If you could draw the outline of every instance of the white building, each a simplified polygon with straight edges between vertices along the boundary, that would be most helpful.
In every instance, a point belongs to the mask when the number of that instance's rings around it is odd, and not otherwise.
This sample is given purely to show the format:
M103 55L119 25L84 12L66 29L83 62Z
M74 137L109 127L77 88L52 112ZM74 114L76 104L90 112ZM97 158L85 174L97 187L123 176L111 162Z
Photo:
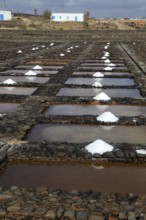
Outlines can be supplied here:
M12 13L13 12L9 11L0 10L0 21L7 21L12 20Z
M51 19L53 20L51 21L61 22L70 21L79 22L83 22L84 20L84 13L52 13Z

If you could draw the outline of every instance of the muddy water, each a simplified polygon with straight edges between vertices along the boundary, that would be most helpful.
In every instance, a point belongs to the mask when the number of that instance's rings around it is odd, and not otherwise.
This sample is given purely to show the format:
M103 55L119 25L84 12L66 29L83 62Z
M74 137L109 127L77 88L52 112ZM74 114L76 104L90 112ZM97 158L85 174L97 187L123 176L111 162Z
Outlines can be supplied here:
M11 79L15 81L15 82L19 82L21 83L25 82L30 83L45 83L49 81L49 78L47 77L43 77L29 76L24 76L26 77L20 76L0 76L0 83L1 83L6 80L9 79Z
M62 66L53 66L49 65L51 66L47 65L49 66L46 65L44 66L40 66L44 69L61 69L64 67ZM32 69L35 65L34 66L30 65L21 65L19 66L14 67L17 69ZM37 65L37 64L36 63L36 65Z
M130 73L128 72L103 72L103 71L101 72L105 75L103 76L115 76L113 77L118 76L130 76ZM93 75L95 72L94 71L90 72L85 71L81 72L83 71L77 71L72 73L74 74L72 75L89 75L93 76Z
M108 192L131 193L139 193L146 194L146 167L126 166L120 166L116 165L105 167L106 168L101 170L93 168L91 165L71 164L57 164L53 165L45 164L40 165L38 164L28 164L22 163L20 164L9 164L5 169L5 170L0 172L0 187L9 187L13 185L21 187L41 187L39 186L47 187L52 189L73 190L87 190L91 189L100 192Z
M138 89L100 89L78 88L63 88L58 92L57 96L74 96L81 97L79 96L86 97L93 97L97 95L102 92L106 93L109 97L117 97L121 98L128 97L135 98L139 98L141 97L140 93Z
M116 78L110 79L112 78L107 79L109 78L70 78L64 83L67 84L83 85L91 85L91 86L96 82L98 82L104 86L131 86L135 85L135 83L133 79L125 78L120 79Z
M133 126L135 127L129 126L108 126L86 125L68 125L46 124L37 124L31 131L28 136L28 141L33 142L40 142L44 141L49 142L60 142L77 143L92 142L96 140L97 139L101 139L107 142L122 143L122 142L131 143L138 143L143 144L141 143L146 143L146 126Z
M0 94L6 94L21 95L30 95L38 88L34 87L29 88L27 87L13 87L7 86L9 87L0 87Z
M146 106L135 106L117 105L113 105L115 106L109 105L53 105L55 106L50 106L47 112L46 111L46 115L94 115L96 116L101 114L106 111L110 111L111 112L117 116L129 116L129 117L142 115L146 116Z
M0 103L0 113L12 112L16 112L17 108L19 105L20 104L12 103Z
M3 72L0 73L13 74L17 74L15 75L20 74L24 74L28 71L27 70L23 70L19 69L21 70L15 69L11 69L13 70L7 70ZM42 70L35 70L36 73L41 74L47 74L52 75L50 74L54 75L52 74L57 74L58 71L53 71L55 70L50 71Z

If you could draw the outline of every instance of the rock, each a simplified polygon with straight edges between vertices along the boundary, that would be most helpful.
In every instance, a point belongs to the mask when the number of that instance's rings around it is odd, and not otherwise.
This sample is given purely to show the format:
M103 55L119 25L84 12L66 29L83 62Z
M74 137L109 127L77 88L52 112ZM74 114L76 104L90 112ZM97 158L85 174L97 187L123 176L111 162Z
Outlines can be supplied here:
M115 158L114 152L105 152L105 154L104 152L102 156L106 158Z
M88 219L89 220L104 220L105 219L104 216L94 213L90 215Z
M48 210L49 209L42 207L38 207L40 208L36 208L35 212L33 214L36 216L41 216L45 214Z
M119 219L122 220L127 220L127 216L125 212L120 212L119 215Z
M82 211L76 211L76 220L88 220L88 212Z
M94 211L96 209L96 205L94 204L88 204L87 207L89 211Z
M127 217L128 215L128 220L136 220L136 217L135 212L128 212Z
M22 215L26 216L30 215L33 211L34 209L32 205L26 204L28 205L23 206L21 211Z
M69 220L75 220L75 211L71 210L66 210L64 213L64 218L67 218Z
M46 216L48 220L55 220L56 218L56 214L54 210L50 210L45 214L45 218Z
M4 209L0 208L0 216L4 216L6 213L6 211Z
M125 158L125 156L122 150L118 150L115 152L116 156L116 157L121 158Z
M9 206L7 209L8 212L17 212L21 210L21 207L19 203L16 203L16 204Z
M62 215L63 215L64 209L63 208L59 208L57 212L57 218L60 219L61 219Z
M4 163L6 161L7 157L7 151L1 151L0 154L0 164Z
M15 191L18 190L18 187L16 186L11 186L10 189L11 191Z

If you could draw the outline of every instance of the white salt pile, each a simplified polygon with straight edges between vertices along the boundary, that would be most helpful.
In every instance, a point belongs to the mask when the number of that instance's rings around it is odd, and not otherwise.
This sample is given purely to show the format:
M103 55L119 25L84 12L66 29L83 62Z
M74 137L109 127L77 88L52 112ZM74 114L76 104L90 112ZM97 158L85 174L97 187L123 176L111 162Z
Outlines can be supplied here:
M108 66L115 67L116 65L112 63L108 64Z
M24 75L29 76L36 76L37 74L37 73L31 70L29 70L29 71L24 74Z
M101 101L99 100L108 101L112 99L106 94L107 93L102 92L100 93L96 96L92 98L95 100Z
M34 48L37 50L40 48L38 47Z
M106 59L106 56L102 56L101 59Z
M33 67L33 69L38 70L43 69L41 66L37 65Z
M60 56L65 56L65 54L61 53Z
M112 62L108 59L107 59L103 62L107 63L111 63Z
M54 43L51 43L50 46L54 46Z
M104 49L108 49L108 46L105 46Z
M77 45L74 47L78 48L80 46Z
M95 87L99 87L99 88L103 87L101 83L97 82L96 82L91 86Z
M71 51L69 50L67 50L67 53L71 53Z
M18 50L17 54L18 53L22 53L22 50Z
M43 45L40 47L44 48L47 46Z
M146 154L146 150L144 149L140 149L142 150L136 150L137 153L142 154Z
M36 49L37 48L32 48L32 51L35 51Z
M93 74L93 77L104 77L104 74L100 72L97 72Z
M114 69L110 67L105 67L104 70L108 71L112 71Z
M86 146L85 149L92 154L93 154L97 153L102 154L106 152L110 152L115 148L111 145L110 145L102 140L99 139L94 142Z
M110 42L108 42L107 45L110 45Z
M118 117L117 117L113 114L110 112L105 112L96 118L98 120L96 121L107 122L117 122L119 120Z
M2 82L2 84L12 85L17 83L15 81L11 79L8 79Z

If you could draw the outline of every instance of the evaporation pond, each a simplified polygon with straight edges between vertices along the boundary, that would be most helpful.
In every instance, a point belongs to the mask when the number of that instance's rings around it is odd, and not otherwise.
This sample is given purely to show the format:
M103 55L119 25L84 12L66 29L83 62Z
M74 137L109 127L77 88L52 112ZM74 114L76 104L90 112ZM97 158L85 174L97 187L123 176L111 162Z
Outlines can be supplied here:
M16 82L25 83L23 82L32 83L45 83L49 81L49 78L48 77L44 77L30 76L0 76L0 83L1 83L6 80L11 79Z
M146 106L137 106L119 105L73 105L66 104L62 105L53 105L49 107L47 113L46 111L46 116L49 115L94 115L96 116L101 114L105 112L106 111L111 112L117 116L127 116L129 117L142 115L146 117Z
M85 69L89 70L87 69L96 70L100 70L105 68L108 66L95 66L97 67L93 66L80 66L76 69L78 70L82 69L87 70ZM114 67L110 67L114 70L127 70L127 67L125 66L120 67L116 66Z
M121 71L117 72L102 72L104 71L100 72L104 74L104 76L115 76L113 77L119 76L117 77L122 76L122 77L125 76L130 76L130 73L128 72L119 72ZM92 72L86 71L76 71L72 73L74 74L73 75L81 76L84 75L84 76L87 75L94 76L92 75L96 72L90 71Z
M16 74L14 75L20 74L24 74L29 70L26 70L22 69L24 70L18 69L13 69L11 70L7 70L0 73L5 74L14 74L12 75ZM44 74L52 75L57 74L58 71L54 70L34 70L34 72L36 72L38 74L43 74L46 75Z
M84 63L80 64L80 67L84 66L85 67L96 67L100 66L104 67L108 65L104 62L103 63L99 62L101 63ZM116 63L114 67L125 67L125 64L123 63Z
M9 187L13 185L20 187L46 187L52 189L59 189L67 191L70 190L77 190L86 191L90 189L95 190L99 192L110 192L127 193L131 193L146 194L146 167L144 166L120 165L118 164L106 166L103 165L104 169L99 169L95 166L91 165L76 164L46 164L48 163L40 164L31 164L23 163L17 164L13 163L9 163L5 168L5 169L0 171L0 187Z
M133 79L125 78L119 79L121 78L70 78L64 83L66 84L83 85L90 85L92 86L95 82L99 82L101 85L106 86L131 86L135 85L135 83Z
M17 108L19 104L15 103L0 103L0 113L12 112L16 112Z
M20 95L30 95L38 88L36 87L30 87L32 88L26 87L15 87L10 86L6 87L0 87L0 94L5 94Z
M124 142L131 143L146 143L146 126L108 126L86 125L70 125L48 124L38 124L34 126L34 127L28 135L28 141L33 142L43 142L41 141L50 142L62 142L75 143L79 143L92 142L98 139L101 139L107 142L120 143Z
M41 65L42 68L46 70L47 69L61 69L64 67L62 66L56 66L58 65L54 66L48 65L43 66ZM36 65L31 66L33 65L21 65L19 66L14 67L17 69L31 69ZM34 69L34 71L35 71L35 70Z
M106 93L109 97L117 97L121 98L128 97L135 98L139 98L141 97L140 93L138 89L105 89L83 88L63 88L58 92L57 96L74 96L81 97L79 96L86 97L93 97L97 95L102 92Z

